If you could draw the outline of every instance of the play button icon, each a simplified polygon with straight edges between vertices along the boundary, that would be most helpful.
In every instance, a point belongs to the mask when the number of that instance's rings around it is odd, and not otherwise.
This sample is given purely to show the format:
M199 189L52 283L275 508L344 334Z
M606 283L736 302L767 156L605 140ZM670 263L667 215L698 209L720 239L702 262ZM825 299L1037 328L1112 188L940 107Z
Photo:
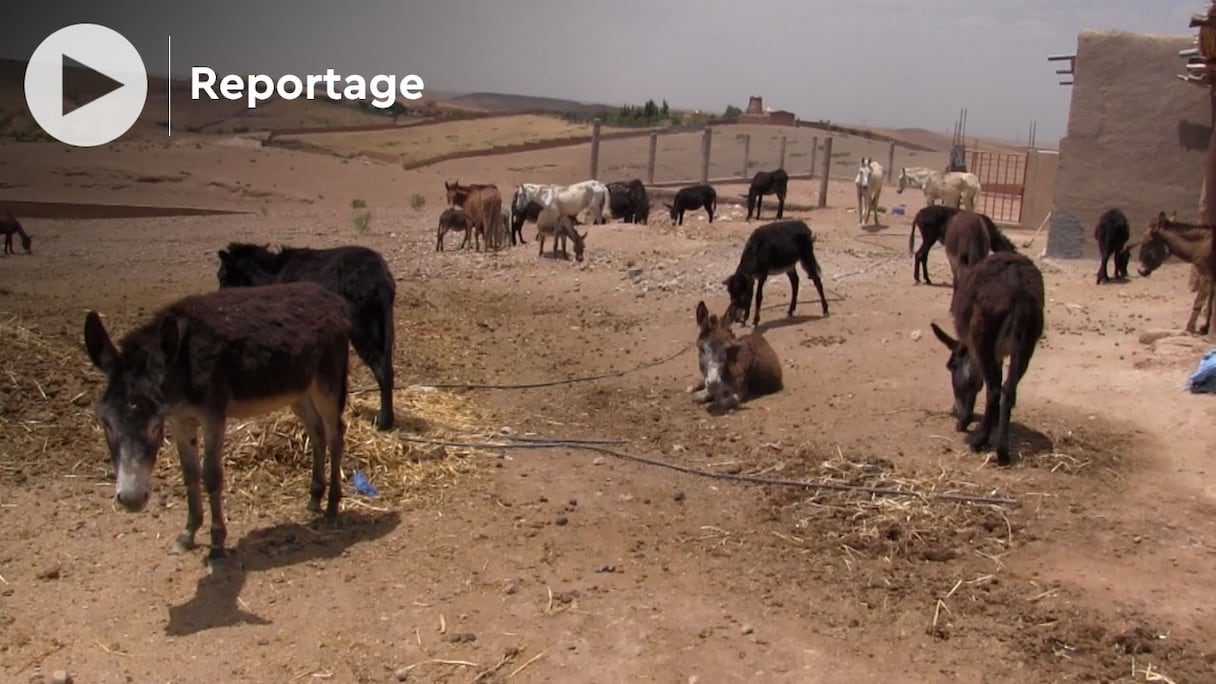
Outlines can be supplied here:
M129 130L143 110L147 94L147 75L143 60L133 45L123 36L110 28L96 24L83 23L65 27L54 32L39 45L29 59L24 84L28 107L35 120L49 135L66 144L83 147L93 147L113 141ZM71 72L65 84L65 73L72 68L80 70Z

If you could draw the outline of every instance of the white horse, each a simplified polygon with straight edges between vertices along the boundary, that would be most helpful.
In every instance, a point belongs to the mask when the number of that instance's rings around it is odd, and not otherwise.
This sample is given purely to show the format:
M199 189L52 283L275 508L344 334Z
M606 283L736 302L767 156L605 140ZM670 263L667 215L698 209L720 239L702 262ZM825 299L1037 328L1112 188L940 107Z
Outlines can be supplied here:
M957 172L943 173L924 167L906 167L901 169L896 192L901 193L907 186L923 189L927 205L932 205L937 200L941 200L943 204L974 211L975 201L982 188L977 175L967 172Z
M870 158L863 157L854 181L857 188L859 226L865 226L872 215L875 225L879 225L878 216L878 204L884 182L885 174L883 166L878 162Z
M529 202L537 202L542 208L538 220L538 226L543 218L547 226L554 224L559 216L566 216L574 218L585 209L588 213L588 223L593 225L605 223L604 210L607 205L609 193L606 185L596 180L589 180L566 186L529 184L525 183L520 185L515 196L516 212L522 213Z

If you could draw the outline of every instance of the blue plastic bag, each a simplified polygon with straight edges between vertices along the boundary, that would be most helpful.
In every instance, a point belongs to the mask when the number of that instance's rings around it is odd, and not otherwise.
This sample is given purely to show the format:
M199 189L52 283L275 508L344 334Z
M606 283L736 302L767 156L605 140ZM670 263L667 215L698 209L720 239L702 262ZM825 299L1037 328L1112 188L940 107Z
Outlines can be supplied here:
M369 497L377 497L378 491L366 478L362 471L357 470L352 473L352 483L357 493Z
M1196 371L1190 375L1185 385L1186 389L1193 393L1216 393L1216 349L1212 349L1202 358Z

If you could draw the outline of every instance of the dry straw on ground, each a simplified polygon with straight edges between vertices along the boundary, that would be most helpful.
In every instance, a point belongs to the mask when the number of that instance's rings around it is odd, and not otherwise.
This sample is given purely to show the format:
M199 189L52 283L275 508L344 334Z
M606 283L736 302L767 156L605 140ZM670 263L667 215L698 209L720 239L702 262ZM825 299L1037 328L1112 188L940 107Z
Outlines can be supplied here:
M91 365L81 343L76 349L66 338L51 337L14 315L0 313L0 347L6 355L0 376L0 476L43 477L50 473L92 477L102 480L114 477L104 441L92 408L104 387L104 378ZM370 423L379 399L350 397L343 464L345 506L387 508L438 495L475 471L475 456L486 454L473 449L419 446L401 441L401 434L420 434L433 439L465 438L479 426L474 408L461 397L446 392L409 389L395 392L399 429L382 433ZM301 422L287 409L254 420L229 422L224 445L227 511L265 513L280 506L302 509L307 496L311 464L311 448ZM175 448L170 437L161 450L157 470L162 486L184 496ZM358 495L350 477L358 469L378 491L376 498Z
M945 468L933 474L900 473L891 462L882 459L856 460L847 458L839 450L835 456L822 462L806 480L810 482L839 484L914 492L917 496L899 497L829 491L787 494L783 506L796 518L798 529L817 530L815 542L852 552L945 560L959 552L954 543L965 539L976 547L1004 547L1011 543L1015 527L1004 507L987 504L942 501L936 498L941 493L970 494L978 496L1001 496L997 491L979 492L978 485L956 479L958 474Z

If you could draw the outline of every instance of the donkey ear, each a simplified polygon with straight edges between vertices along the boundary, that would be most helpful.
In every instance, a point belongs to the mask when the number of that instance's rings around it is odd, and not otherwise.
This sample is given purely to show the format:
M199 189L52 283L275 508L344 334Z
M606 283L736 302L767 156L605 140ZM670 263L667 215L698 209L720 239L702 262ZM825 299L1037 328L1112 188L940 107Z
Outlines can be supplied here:
M944 331L935 323L931 323L931 327L937 338L949 349L953 352L958 346L958 341L953 338Z
M108 374L117 362L118 354L97 312L90 310L86 316L84 331L85 345L90 358L94 365L99 369Z
M224 249L220 249L217 254L221 262L227 262L230 257L230 253Z
M697 306L695 312L697 325L704 327L704 326L709 315L708 309L704 301L700 301Z
M161 348L166 358L166 363L171 363L179 354L183 333L184 322L176 316L168 313L162 321L161 326Z

